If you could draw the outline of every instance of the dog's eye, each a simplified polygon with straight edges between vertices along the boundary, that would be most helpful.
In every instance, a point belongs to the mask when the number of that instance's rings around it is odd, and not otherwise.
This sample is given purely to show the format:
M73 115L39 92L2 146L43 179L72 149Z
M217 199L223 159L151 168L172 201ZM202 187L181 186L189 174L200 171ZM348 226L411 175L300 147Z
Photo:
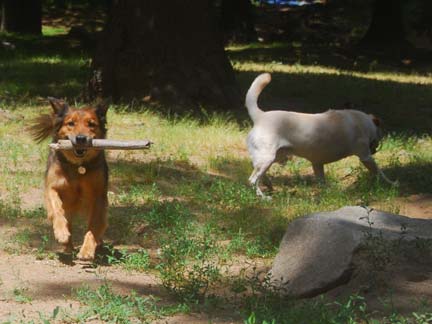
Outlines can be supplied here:
M95 122L91 121L89 121L88 124L89 127L93 128L97 126Z
M73 127L75 124L75 122L73 121L69 121L68 123L67 121L67 126Z

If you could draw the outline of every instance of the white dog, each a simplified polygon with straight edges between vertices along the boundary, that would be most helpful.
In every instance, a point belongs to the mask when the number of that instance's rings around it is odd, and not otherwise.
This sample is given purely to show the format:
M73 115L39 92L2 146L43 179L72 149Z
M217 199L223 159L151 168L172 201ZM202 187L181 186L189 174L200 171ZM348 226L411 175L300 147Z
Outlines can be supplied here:
M324 164L336 161L351 155L356 155L369 171L374 174L379 174L387 183L395 184L387 178L377 165L372 156L376 151L379 141L382 137L382 133L379 128L380 122L376 117L356 110L330 110L324 113L310 114L277 110L264 112L259 108L257 103L258 97L264 88L271 80L270 74L265 73L258 76L252 84L246 95L246 106L254 125L247 138L247 145L253 164L254 169L249 179L250 183L256 188L257 195L264 197L259 185L261 178L267 186L271 188L271 184L265 173L275 161L281 161L292 155L303 157L312 163L315 176L320 179L324 179Z

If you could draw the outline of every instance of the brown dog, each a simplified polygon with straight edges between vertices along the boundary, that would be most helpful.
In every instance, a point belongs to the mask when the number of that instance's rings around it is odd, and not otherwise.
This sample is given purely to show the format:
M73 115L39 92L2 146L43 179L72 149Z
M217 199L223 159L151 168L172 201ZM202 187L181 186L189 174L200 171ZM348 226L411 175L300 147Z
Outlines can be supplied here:
M107 194L108 172L104 151L78 149L70 151L51 151L48 158L45 180L45 202L48 218L52 223L56 240L63 245L66 252L72 251L73 247L71 236L71 227L73 215L80 214L86 216L88 224L88 230L85 235L83 244L77 257L82 260L90 260L94 259L96 247L102 243L102 237L107 227ZM39 142L52 135L53 143L60 139L69 139L75 144L84 144L94 138L106 138L106 112L108 107L102 104L95 107L85 107L81 109L71 108L64 101L53 98L48 98L53 109L52 114L42 115L35 119L35 124L29 128L35 140Z

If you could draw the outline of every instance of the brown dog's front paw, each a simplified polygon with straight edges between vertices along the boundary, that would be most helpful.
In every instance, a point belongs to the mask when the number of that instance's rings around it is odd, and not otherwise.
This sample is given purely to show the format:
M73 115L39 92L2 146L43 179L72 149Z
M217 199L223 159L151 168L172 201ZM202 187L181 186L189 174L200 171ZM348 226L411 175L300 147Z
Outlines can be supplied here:
M65 245L69 245L70 243L71 233L65 228L62 229L54 229L54 235L57 241L61 244Z
M78 259L83 260L93 260L95 256L96 246L97 248L97 242L92 232L88 231L85 236L83 244L78 255L77 254Z
M89 261L94 260L95 254L95 250L89 249L87 249L83 246L77 256L78 259L84 261Z

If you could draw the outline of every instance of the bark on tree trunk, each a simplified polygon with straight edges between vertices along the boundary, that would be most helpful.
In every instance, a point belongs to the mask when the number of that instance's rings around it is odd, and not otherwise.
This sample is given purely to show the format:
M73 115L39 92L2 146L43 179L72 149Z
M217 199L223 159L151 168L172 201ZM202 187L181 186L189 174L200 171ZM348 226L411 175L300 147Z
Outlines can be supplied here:
M110 97L115 101L135 99L161 102L190 107L212 105L228 110L239 107L241 101L233 70L226 56L213 16L212 6L209 0L172 0L168 1L152 0L114 0L109 20L93 61L94 74L89 83L89 93L92 97L99 95Z
M12 32L30 34L41 34L42 30L42 5L41 0L0 0L0 31Z
M375 0L373 6L373 11L372 20L366 33L361 42L361 44L375 46L383 45L381 46L390 45L400 45L405 43L405 33L402 15L401 0Z

